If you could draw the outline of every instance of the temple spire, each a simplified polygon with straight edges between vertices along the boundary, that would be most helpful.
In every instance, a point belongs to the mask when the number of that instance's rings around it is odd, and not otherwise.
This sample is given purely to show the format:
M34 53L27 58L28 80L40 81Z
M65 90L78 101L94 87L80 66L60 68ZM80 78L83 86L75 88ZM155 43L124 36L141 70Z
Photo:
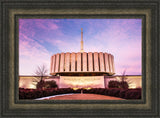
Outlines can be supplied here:
M80 52L84 52L83 47L83 28L81 28L81 48Z

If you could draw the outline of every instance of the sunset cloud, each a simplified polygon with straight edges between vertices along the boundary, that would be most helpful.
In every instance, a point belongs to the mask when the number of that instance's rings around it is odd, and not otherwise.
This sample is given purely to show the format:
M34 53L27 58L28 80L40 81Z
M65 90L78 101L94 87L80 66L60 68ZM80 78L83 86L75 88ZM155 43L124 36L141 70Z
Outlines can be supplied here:
M127 74L132 75L141 75L141 43L142 39L141 34L142 24L141 19L19 19L19 57L20 69L19 71L20 75L31 75L34 71L38 65L45 64L49 70L51 56L56 53L67 52L80 52L81 28L83 28L84 48L85 52L106 52L110 53L114 55L115 66L116 74L118 75L122 74L125 69Z
M19 68L19 72L21 75L30 74L34 74L35 71L37 66L41 65L42 64L46 65L47 67L48 68L49 68L50 60L50 56L51 56L50 52L47 51L43 46L39 44L35 41L33 40L35 39L31 39L24 35L25 34L20 34L20 38L24 40L20 40L19 45L19 66L20 64Z

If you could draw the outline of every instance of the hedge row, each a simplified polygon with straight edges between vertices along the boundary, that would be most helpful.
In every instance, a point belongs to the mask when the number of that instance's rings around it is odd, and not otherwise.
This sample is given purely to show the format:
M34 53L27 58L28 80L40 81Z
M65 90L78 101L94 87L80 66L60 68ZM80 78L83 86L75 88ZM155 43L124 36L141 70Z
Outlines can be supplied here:
M133 89L127 89L113 88L104 89L102 88L96 88L94 89L95 88L88 90L83 90L83 93L88 93L97 94L111 96L118 97L126 99L141 99L141 88Z
M42 90L44 89L26 89L20 88L19 91L19 99L34 99L44 97L56 95L62 94L73 93L80 93L81 90L80 89L76 90L74 90L70 88L64 88L58 89L54 88L46 89Z
M88 89L83 89L83 94L84 93L97 94L111 96L118 97L126 99L141 99L141 89L125 89L127 90L116 88L108 88L110 89L102 88L94 88L87 90ZM82 89L72 90L74 89L69 88L53 89L55 88L51 89L43 89L45 90L37 89L21 89L20 87L19 92L19 99L33 99L49 96L61 94L74 93L81 93L81 91Z

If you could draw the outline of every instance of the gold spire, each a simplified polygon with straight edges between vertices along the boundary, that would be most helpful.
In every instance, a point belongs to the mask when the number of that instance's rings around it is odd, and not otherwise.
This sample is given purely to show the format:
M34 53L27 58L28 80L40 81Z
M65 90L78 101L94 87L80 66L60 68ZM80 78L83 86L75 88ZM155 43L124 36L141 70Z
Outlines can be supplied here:
M81 28L81 48L80 52L84 52L83 47L83 28Z

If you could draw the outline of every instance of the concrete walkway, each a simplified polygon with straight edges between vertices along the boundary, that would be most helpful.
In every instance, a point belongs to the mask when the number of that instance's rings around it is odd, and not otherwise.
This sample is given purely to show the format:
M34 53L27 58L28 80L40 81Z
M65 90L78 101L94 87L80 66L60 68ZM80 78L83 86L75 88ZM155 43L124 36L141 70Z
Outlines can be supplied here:
M73 94L69 95L64 95L52 97L44 99L45 100L123 100L125 99L114 97L109 96L94 94Z

